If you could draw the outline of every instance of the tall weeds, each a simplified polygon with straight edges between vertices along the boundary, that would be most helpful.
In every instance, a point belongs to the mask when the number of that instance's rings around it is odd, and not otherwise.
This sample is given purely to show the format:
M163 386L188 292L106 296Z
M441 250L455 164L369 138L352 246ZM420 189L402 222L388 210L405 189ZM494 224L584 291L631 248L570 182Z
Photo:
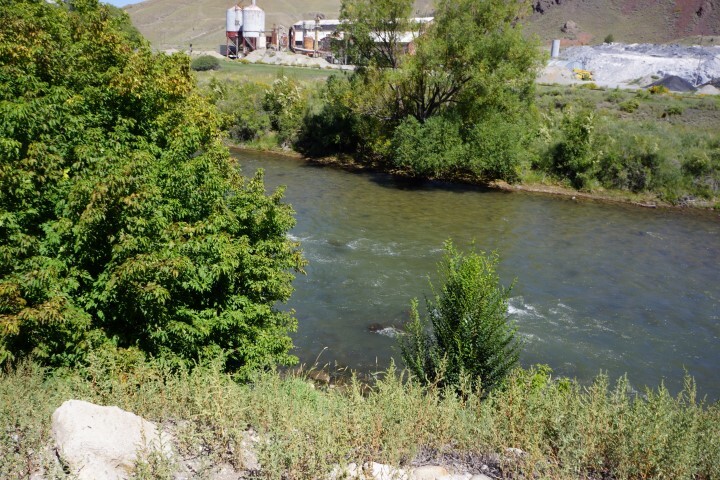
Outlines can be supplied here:
M87 371L49 374L31 363L0 375L0 478L25 478L42 466L57 479L66 476L54 463L51 450L50 415L65 399L76 398L128 409L162 425L174 433L177 450L183 458L193 457L207 467L227 462L240 469L246 467L242 444L247 441L250 428L259 439L255 444L264 478L281 479L321 478L337 464L371 461L407 466L422 452L481 457L508 478L669 478L720 479L720 407L696 400L693 380L687 379L684 390L675 397L663 386L640 394L633 391L625 377L612 384L606 375L599 375L591 385L583 386L565 379L555 380L547 367L513 371L506 384L485 398L470 392L458 396L455 391L424 388L391 368L369 389L358 381L321 390L301 376L284 377L275 372L258 374L249 384L238 384L212 364L173 372L162 366L140 362L117 369L108 360ZM525 452L519 455L508 453L507 448L518 448ZM147 462L139 466L142 473L152 466Z

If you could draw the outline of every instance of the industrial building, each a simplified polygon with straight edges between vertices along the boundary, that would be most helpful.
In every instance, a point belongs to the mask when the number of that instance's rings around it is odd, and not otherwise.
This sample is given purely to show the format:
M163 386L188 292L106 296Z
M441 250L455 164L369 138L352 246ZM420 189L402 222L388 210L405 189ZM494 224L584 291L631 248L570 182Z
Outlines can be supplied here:
M236 5L228 9L226 13L226 44L221 47L221 53L228 57L236 57L258 49L272 48L279 49L289 48L293 52L300 53L316 57L321 56L333 62L330 43L334 39L342 40L341 21L337 19L325 19L319 14L313 19L296 22L285 32L284 27L273 26L271 30L266 30L265 21L265 12L256 4L256 0L252 0L251 4L246 6ZM417 30L402 33L398 43L410 49L413 41L422 33L423 26L431 22L434 17L419 17L412 19L417 26ZM380 35L376 35L376 41L382 41Z

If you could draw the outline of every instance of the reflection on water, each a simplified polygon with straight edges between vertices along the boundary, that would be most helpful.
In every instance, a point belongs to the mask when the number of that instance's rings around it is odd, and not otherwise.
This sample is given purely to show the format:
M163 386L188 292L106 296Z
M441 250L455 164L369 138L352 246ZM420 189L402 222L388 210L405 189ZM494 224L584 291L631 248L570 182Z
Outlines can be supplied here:
M400 358L393 337L370 332L369 325L400 327L408 318L410 298L429 295L428 275L434 276L444 240L451 238L462 248L474 241L480 250L496 250L501 256L500 274L505 284L517 279L508 311L526 342L522 364L547 363L558 373L586 381L602 370L615 377L627 372L632 384L657 386L662 379L674 391L680 386L685 369L697 379L701 392L715 399L720 397L720 275L720 216L716 213L651 210L630 206L600 204L528 194L487 191L478 188L398 181L382 174L352 173L306 165L296 160L265 154L240 152L236 154L245 174L264 168L268 190L286 184L286 200L294 206L298 223L291 236L301 242L309 263L306 276L297 277L289 308L295 308L300 325L294 340L300 360L311 363L326 346L320 360L364 370L387 366L391 357Z

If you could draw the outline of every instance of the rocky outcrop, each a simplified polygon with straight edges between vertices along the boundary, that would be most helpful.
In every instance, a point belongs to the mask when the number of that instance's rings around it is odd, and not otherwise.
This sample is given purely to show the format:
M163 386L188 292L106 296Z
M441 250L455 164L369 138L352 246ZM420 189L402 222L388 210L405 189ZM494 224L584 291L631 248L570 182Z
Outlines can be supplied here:
M170 440L158 431L156 425L134 414L115 407L98 406L84 401L70 400L63 403L52 415L52 431L59 457L73 475L79 480L118 480L128 478L134 470L139 454L147 454L154 451L171 457Z

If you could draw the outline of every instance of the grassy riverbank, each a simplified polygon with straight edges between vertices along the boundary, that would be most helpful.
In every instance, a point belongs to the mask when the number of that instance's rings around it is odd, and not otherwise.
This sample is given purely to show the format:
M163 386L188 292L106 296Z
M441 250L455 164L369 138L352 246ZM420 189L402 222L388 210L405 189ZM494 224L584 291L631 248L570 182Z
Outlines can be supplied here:
M663 92L651 93L645 90L630 91L602 88L589 83L575 86L537 85L535 104L539 127L522 154L510 189L515 189L658 206L678 205L705 208L718 208L720 199L720 97ZM354 150L342 123L352 121L345 114L332 109L339 83L326 87L327 78L333 74L344 80L348 74L304 68L229 63L218 72L198 74L199 84L226 115L226 125L232 143L241 147L306 157L313 161L350 168L371 168L403 175L416 174L377 156ZM271 73L277 78L287 77L295 99L291 109L287 103L272 113L263 102L268 92L274 88ZM440 176L445 180L487 184L487 179L459 170L449 176ZM570 161L558 160L563 144L582 145L582 152ZM587 131L587 137L577 138L578 131ZM274 95L284 95L288 92L276 91ZM329 144L342 148L335 152ZM500 182L501 189L508 185Z
M96 357L91 366L81 371L48 373L31 363L0 375L0 417L3 429L0 444L0 478L26 478L40 467L58 474L52 478L67 478L54 462L49 416L65 399L76 398L127 409L163 425L173 433L180 458L194 458L200 467L195 478L201 478L215 465L226 463L243 470L244 463L241 445L251 428L262 439L255 444L262 469L259 478L288 479L322 478L334 465L368 461L404 466L428 463L447 463L460 471L475 472L483 464L490 466L493 474L503 478L686 478L705 479L720 478L720 405L705 406L695 398L694 385L688 379L685 390L673 398L663 387L640 395L632 392L624 378L613 385L602 375L590 386L584 388L570 381L553 379L546 369L516 370L505 387L484 398L470 392L461 397L431 388L427 391L393 371L385 372L370 390L358 382L335 386L315 386L303 376L283 377L276 373L258 374L250 384L239 384L211 365L173 373L157 365ZM167 478L161 472L171 470L170 465L156 465L135 478ZM507 455L507 448L520 448L522 456Z

